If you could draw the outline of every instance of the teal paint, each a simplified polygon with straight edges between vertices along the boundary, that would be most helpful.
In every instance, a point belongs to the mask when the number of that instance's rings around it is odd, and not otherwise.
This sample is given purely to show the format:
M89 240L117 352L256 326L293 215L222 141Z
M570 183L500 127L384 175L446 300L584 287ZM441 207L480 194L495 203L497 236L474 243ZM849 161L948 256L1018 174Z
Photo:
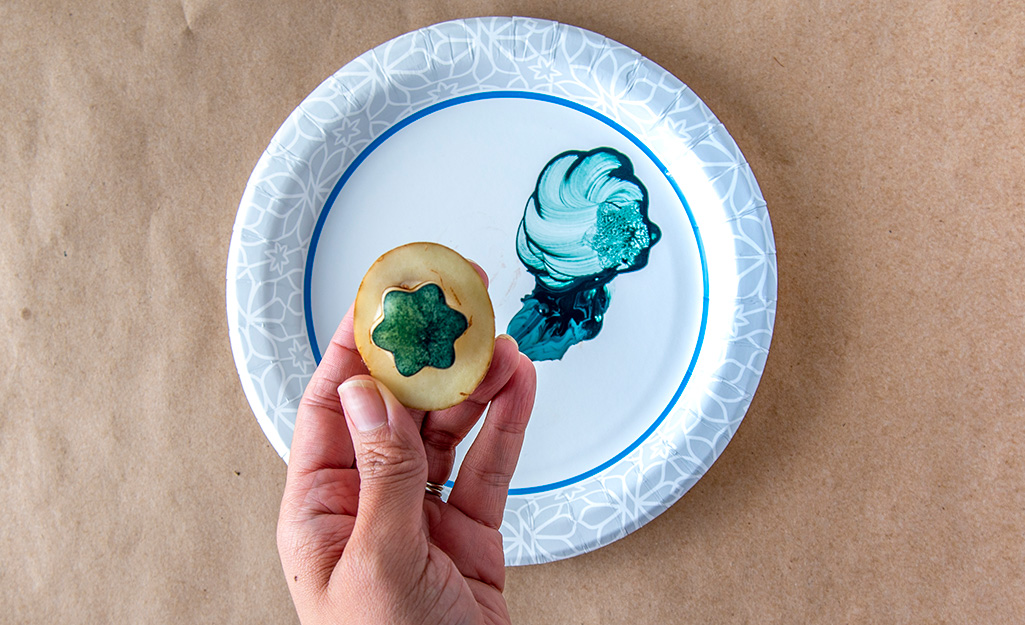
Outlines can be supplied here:
M383 301L383 318L372 331L371 339L377 346L393 354L396 368L401 375L408 377L414 375L427 366L442 369L450 368L455 361L454 341L468 329L468 321L464 315L448 306L441 288L434 283L428 283L413 291L392 290L386 294Z
M641 269L647 264L650 248L661 238L661 231L648 217L648 192L634 173L629 157L611 148L603 147L586 152L568 151L554 157L543 169L528 201L518 229L516 243L518 257L535 279L535 289L522 299L523 307L510 321L507 331L518 343L522 352L535 361L561 359L570 347L598 335L611 300L608 284L616 275Z

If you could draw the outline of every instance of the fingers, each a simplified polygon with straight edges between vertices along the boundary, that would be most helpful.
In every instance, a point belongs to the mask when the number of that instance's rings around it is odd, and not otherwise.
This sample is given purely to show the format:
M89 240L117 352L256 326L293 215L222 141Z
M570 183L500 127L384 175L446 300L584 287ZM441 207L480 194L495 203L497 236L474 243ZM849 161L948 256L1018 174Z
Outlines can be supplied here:
M507 383L517 368L519 361L519 352L516 342L510 337L503 335L496 339L494 353L488 373L471 395L463 402L451 408L426 414L421 430L429 469L428 480L437 483L444 483L449 478L455 457L455 449L475 425L488 404Z
M489 284L489 279L484 269L480 265L475 262L471 260L467 259L480 276L486 288Z
M475 520L470 518L452 506L443 504L439 501L434 506L426 505L428 522L430 527L430 541L444 551L457 567L464 577L478 580L499 590L503 589L505 568L503 544L501 534L496 530L485 527Z
M295 428L289 454L289 476L306 474L324 468L351 468L354 461L352 445L342 412L337 389L343 381L355 375L368 373L355 347L353 335L353 310L351 306L336 331L322 359L306 389L297 412Z
M536 387L536 376L532 362L525 356L519 355L516 369L506 386L494 397L482 428L463 461L448 502L470 517L496 530L501 524L510 481L518 459L526 427L533 405Z
M353 530L353 543L382 554L408 551L414 538L422 535L424 488L427 476L427 466L420 435L409 412L386 387L369 376L361 375L348 380L340 386L339 393L355 452L357 469L360 475L360 490L356 523Z

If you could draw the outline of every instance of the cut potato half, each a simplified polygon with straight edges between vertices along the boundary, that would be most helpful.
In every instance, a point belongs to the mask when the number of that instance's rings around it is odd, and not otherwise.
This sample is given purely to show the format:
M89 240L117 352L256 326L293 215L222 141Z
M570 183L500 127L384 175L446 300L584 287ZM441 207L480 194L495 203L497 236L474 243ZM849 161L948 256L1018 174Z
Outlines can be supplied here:
M382 255L366 273L357 293L354 310L354 329L356 346L372 376L385 384L404 405L419 410L437 410L455 405L470 395L487 373L494 351L494 312L485 284L473 265L456 252L440 244L419 242L401 246Z

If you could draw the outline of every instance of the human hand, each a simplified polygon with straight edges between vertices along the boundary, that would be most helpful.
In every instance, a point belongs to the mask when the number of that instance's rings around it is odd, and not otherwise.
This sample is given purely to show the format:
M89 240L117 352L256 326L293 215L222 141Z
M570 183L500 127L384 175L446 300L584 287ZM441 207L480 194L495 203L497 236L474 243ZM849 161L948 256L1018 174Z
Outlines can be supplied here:
M296 421L277 532L279 554L297 612L304 625L323 623L386 624L510 623L504 596L504 552L499 528L511 479L535 395L535 372L531 362L509 337L498 337L489 373L467 400L451 408L426 413L405 408L384 386L371 378L354 346L351 307L335 334L302 398ZM465 456L447 502L425 491L426 482L445 483L453 467L456 447L491 403L481 431Z

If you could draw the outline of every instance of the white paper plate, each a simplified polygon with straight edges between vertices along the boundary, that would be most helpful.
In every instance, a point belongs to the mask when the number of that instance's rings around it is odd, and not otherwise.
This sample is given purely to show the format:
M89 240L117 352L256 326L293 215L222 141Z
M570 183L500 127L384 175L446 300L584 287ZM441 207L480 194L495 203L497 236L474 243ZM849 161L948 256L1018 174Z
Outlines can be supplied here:
M255 167L242 199L231 241L227 273L227 310L232 348L246 395L269 441L286 461L299 399L325 346L373 259L392 247L415 240L440 241L481 264L489 272L498 328L504 330L539 282L577 286L577 300L592 302L588 322L537 316L551 332L536 340L537 352L551 355L564 327L601 325L596 337L570 345L561 358L538 362L538 397L502 525L508 565L537 563L578 555L625 536L673 504L704 474L737 430L760 378L773 331L776 291L775 253L769 217L752 172L729 134L697 96L672 75L634 51L594 33L554 22L516 18L485 18L444 23L401 36L358 57L320 85L286 120Z

